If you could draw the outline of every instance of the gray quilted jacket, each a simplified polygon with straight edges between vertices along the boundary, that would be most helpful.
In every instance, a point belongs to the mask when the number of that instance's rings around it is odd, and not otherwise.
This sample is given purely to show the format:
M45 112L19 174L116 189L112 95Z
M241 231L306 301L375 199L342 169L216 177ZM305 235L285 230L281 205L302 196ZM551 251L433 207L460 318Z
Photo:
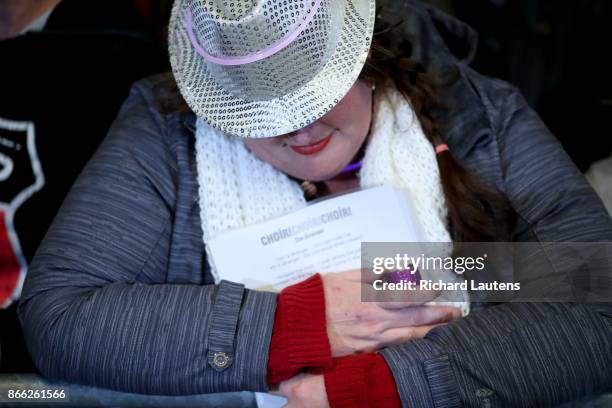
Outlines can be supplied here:
M71 190L32 263L24 288L19 311L31 355L44 376L138 393L189 394L242 390L266 390L266 368L276 302L275 294L250 291L235 283L223 282L216 287L207 268L199 216L192 113L161 114L156 89L168 78L159 75L136 83L109 133ZM542 304L506 304L484 309L430 333L426 338L386 349L382 353L393 372L402 401L406 407L489 406L545 406L612 389L612 307L604 305ZM404 1L392 13L403 16L406 35L414 43L413 55L443 80L442 97L449 108L442 119L447 123L444 134L455 157L505 193L519 218L514 237L519 241L612 241L612 223L602 204L554 138L516 89L504 82L479 75L468 66L474 51L476 36L466 25L414 1ZM232 360L222 369L211 363L215 352L225 352Z

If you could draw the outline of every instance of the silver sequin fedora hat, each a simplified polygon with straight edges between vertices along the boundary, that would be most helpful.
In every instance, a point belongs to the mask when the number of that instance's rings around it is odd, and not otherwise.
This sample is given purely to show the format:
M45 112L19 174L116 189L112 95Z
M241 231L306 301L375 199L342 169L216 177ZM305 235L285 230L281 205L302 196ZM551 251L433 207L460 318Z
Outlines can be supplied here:
M255 138L278 136L305 127L325 114L341 100L358 78L369 52L375 20L375 0L176 0L173 6L169 29L169 50L172 69L181 94L195 114L214 127L230 135Z

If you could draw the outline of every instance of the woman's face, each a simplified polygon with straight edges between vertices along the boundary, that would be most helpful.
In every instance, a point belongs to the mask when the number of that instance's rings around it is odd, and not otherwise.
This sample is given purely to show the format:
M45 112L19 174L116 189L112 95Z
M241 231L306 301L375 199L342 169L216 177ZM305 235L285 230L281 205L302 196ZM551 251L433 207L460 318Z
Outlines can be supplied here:
M322 181L330 179L339 174L342 169L347 166L357 153L367 137L370 127L372 112L372 88L363 81L357 81L342 100L328 113L308 126L289 134L271 138L245 139L245 146L257 157L267 162L279 170L295 178L312 181Z

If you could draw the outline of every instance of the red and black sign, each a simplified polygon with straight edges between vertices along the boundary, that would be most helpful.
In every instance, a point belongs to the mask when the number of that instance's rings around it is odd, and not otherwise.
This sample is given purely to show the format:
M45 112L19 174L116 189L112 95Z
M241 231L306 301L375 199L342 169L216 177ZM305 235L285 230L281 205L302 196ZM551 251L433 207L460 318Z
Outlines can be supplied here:
M21 205L44 186L45 180L35 146L35 130L32 122L19 122L0 118L0 308L4 308L10 305L14 300L18 299L27 269L27 262L22 252L19 237L14 227L14 216Z

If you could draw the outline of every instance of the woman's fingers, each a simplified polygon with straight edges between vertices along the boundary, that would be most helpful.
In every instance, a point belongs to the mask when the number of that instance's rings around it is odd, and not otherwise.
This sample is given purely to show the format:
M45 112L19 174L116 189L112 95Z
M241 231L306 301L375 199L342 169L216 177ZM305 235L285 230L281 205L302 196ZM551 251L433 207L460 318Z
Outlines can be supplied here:
M390 324L389 328L396 327L432 325L450 321L461 316L460 310L456 308L447 306L416 306L414 307L391 311L388 320Z
M434 328L446 325L448 323L438 323L438 324L418 326L392 328L375 335L365 336L362 338L356 338L350 345L351 352L352 354L373 352L385 347L392 345L401 344L418 339L423 338Z
M303 373L285 381L280 384L278 394L287 398L288 402L284 407L296 408L300 407L317 408L328 408L329 406L325 389L324 380L322 375L312 375Z
M388 309L398 309L423 304L433 300L442 292L439 291L415 289L405 290L379 290L380 286L366 283L363 283L361 289L361 298L363 301L377 303L382 307Z
M432 325L447 322L456 318L460 317L460 310L456 308L447 306L415 306L397 310L389 310L383 309L374 304L364 304L356 309L352 319L348 319L345 324L353 325L354 334L366 337L394 328L417 326ZM341 323L340 319L334 323Z
M336 273L332 274L338 278L343 279L353 282L366 283L372 283L368 279L368 274L362 273L362 269L354 269Z
M406 342L418 339L423 338L434 328L446 325L448 323L439 323L439 324L419 326L397 328L389 329L382 334L381 338L384 343L383 346L406 343Z
M380 302L382 308L394 309L423 304L435 299L441 292L437 290L422 290L417 288L408 290L379 290L380 284L374 285L374 281L379 280L382 276L365 273L360 269L356 269L335 273L330 273L323 276L328 280L344 285L360 292L361 300L367 302Z

